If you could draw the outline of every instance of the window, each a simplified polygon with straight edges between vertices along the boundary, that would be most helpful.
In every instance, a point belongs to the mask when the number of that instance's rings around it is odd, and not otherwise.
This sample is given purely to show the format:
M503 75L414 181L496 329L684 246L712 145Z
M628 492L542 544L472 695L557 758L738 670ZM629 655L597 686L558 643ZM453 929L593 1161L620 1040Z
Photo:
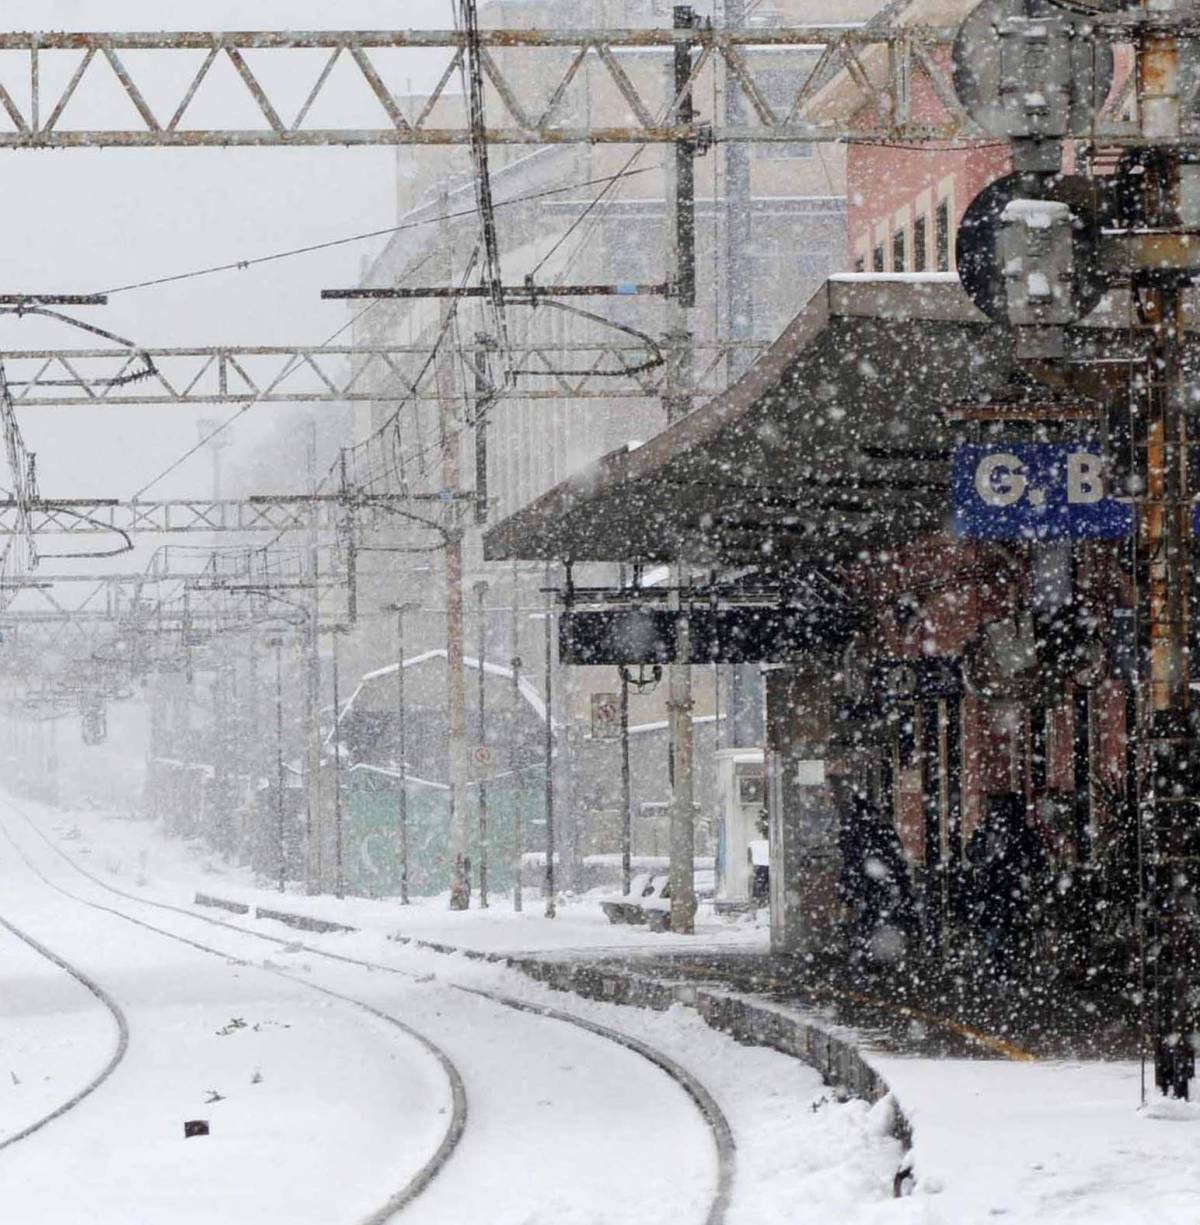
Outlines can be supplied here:
M913 230L913 242L912 265L913 271L920 273L928 270L927 239L928 219L926 215L921 215L915 219Z
M950 270L950 231L949 202L946 198L938 203L935 216L935 232L937 267L937 271L945 272Z
M873 253L873 271L879 273L885 272L885 252L883 244L881 243L875 246Z
M902 272L906 270L906 233L903 228L895 232L892 239L892 269L896 272Z
M854 273L864 273L866 270L866 258L861 256L856 258L854 264Z

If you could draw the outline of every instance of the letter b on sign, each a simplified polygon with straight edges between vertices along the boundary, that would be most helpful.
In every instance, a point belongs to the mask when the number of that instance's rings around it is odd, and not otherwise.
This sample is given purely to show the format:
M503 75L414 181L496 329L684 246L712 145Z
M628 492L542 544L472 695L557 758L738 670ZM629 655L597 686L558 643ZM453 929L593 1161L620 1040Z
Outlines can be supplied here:
M1067 500L1070 505L1088 505L1098 503L1105 498L1105 489L1102 459L1100 455L1082 451L1068 453L1067 460Z

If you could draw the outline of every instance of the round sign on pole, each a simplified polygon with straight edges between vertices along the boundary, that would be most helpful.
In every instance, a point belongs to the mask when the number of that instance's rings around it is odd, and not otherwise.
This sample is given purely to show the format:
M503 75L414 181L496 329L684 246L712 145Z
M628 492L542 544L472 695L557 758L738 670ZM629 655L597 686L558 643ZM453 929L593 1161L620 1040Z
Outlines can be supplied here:
M1094 117L1107 99L1113 82L1113 55L1109 42L1094 37L1087 17L1051 0L984 0L962 21L953 48L953 79L956 92L967 114L988 134L1000 137L1036 136L1057 137L1087 135ZM1037 81L1029 80L1030 61L1042 57L1044 68ZM1029 128L1039 126L1039 115L1049 129L1039 132Z
M592 735L594 739L611 738L619 733L620 701L618 694L604 693L591 695Z
M1072 219L1074 255L1071 297L1076 319L1086 317L1098 304L1107 286L1099 255L1101 205L1094 182L1082 176L1054 174L1013 173L988 185L969 205L958 230L955 256L961 285L983 313L998 322L1009 323L1009 304L999 242L1000 221L1007 207L1015 201L1049 201L1068 205Z
M490 745L476 745L472 752L472 759L474 764L478 766L490 766L493 762L493 751Z

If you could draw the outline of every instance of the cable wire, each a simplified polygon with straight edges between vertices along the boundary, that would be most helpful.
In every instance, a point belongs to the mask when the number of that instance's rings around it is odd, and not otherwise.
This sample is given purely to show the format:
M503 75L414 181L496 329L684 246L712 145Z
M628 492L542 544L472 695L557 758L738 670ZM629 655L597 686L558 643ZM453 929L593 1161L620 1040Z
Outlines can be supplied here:
M322 251L454 220L475 216L478 210L473 207L346 237L243 260L237 260L190 271L112 287L99 291L110 296L117 294L179 282L229 271L240 271L261 265L293 257ZM513 197L493 204L494 210L527 203L606 182L611 176L605 176ZM632 173L647 173L651 168L647 167Z

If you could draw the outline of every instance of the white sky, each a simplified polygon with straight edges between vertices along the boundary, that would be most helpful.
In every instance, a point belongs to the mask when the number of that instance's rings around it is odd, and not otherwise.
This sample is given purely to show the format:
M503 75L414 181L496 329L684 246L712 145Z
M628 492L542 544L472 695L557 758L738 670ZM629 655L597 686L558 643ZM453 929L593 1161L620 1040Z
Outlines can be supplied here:
M394 150L333 148L302 150L82 150L0 152L0 211L6 235L0 292L85 292L385 227L396 219ZM85 312L97 324L146 345L317 343L346 321L345 307L319 301L321 288L354 284L362 256L378 248L378 242L114 297L111 306ZM450 0L46 0L2 0L0 27L6 30L206 29L337 28L341 29L446 28L452 24ZM197 439L197 419L231 414L227 409L164 409L28 410L21 417L27 443L38 454L41 488L47 496L128 496ZM0 318L0 348L89 345L84 335L36 322ZM197 456L154 491L162 496L203 496L209 489L208 457ZM241 447L261 435L269 414L282 411L269 406L252 410L238 425L234 436ZM428 88L442 65L427 52L423 62L404 62L415 86ZM295 78L271 83L305 92L316 69L297 59ZM80 93L96 108L130 105L117 95ZM177 79L152 80L166 100L183 92ZM0 79L14 89L14 68L0 58ZM68 127L86 126L86 111L76 111ZM238 85L226 97L241 106Z

